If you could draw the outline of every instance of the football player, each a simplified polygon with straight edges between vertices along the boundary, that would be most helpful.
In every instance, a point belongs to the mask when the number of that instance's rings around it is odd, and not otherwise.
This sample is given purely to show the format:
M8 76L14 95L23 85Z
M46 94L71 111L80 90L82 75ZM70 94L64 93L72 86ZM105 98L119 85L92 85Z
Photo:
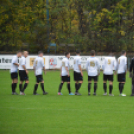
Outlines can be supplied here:
M118 58L117 63L117 72L118 76L119 88L120 96L127 96L121 92L123 92L123 90L126 79L127 66L127 62L126 51L123 50L122 53L122 55Z
M10 70L12 82L12 95L18 95L15 90L16 90L17 85L18 81L18 70L19 62L18 64L19 56L20 58L22 54L21 51L18 51L16 55L14 56L13 56L11 64L11 69Z
M70 53L69 52L65 52L65 58L62 59L62 64L60 70L61 68L61 75L60 73L61 78L61 82L59 86L58 95L63 95L61 92L63 84L65 83L63 82L67 82L67 86L69 93L69 95L74 95L71 91L70 84L70 80L69 67L69 63Z
M77 50L76 53L76 55L74 59L74 74L75 88L76 90L75 95L81 95L78 91L80 88L83 82L83 74L81 66L81 59L80 54L81 54L80 50Z
M20 82L19 87L20 91L20 95L25 95L25 93L24 92L27 87L28 83L29 83L28 76L28 72L26 68L26 59L28 55L28 53L29 52L25 51L24 50L23 55L20 60L19 65L19 70ZM25 82L24 87L23 84L24 80Z
M33 95L39 95L37 93L37 89L40 82L42 90L43 91L43 95L45 95L49 93L45 92L44 86L44 82L43 77L42 70L44 70L44 74L46 74L45 69L45 67L43 57L43 53L44 52L40 51L38 52L38 56L34 61L33 67L35 72L36 79L36 83L34 87L34 90Z
M116 67L117 65L115 57L112 56L112 52L108 57L105 57L103 63L102 67L103 71L103 84L104 94L102 95L107 95L107 81L109 81L109 96L115 96L112 94L113 86L113 70L115 69L116 71Z
M88 95L90 95L90 91L92 80L94 81L94 94L92 95L96 95L97 86L98 78L98 77L100 73L100 66L99 61L95 56L95 52L93 49L91 52L91 58L90 56L87 60L86 67L88 74Z

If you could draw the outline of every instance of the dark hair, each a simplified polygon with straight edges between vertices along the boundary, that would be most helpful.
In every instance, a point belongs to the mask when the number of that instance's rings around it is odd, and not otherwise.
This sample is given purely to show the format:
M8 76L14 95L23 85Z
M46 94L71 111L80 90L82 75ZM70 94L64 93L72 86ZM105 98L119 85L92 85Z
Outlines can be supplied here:
M82 52L80 50L76 50L76 54L80 54Z
M43 54L43 51L38 51L38 55L41 54Z
M22 53L19 49L17 52L18 55L18 53Z
M66 56L71 52L65 52L65 56Z
M90 54L91 52L91 56L94 56L95 54L95 50L91 50Z
M120 53L122 53L122 55L126 53L126 51L124 50Z

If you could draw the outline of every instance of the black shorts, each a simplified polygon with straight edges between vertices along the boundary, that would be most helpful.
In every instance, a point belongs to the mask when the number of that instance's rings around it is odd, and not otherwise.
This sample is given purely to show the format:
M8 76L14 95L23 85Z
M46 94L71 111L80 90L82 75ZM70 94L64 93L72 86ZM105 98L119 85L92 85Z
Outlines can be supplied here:
M20 81L24 81L28 80L28 75L27 75L25 70L19 70L19 73Z
M17 72L13 72L12 74L11 72L11 79L18 79L18 73Z
M103 78L103 80L105 81L109 80L107 81L113 81L113 75L105 75L104 73Z
M69 77L67 76L62 76L62 81L65 82L70 82L70 75Z
M83 81L83 77L82 77L81 73L75 72L74 70L74 81Z
M43 81L43 75L37 75L36 78L36 82L39 83Z
M124 73L120 74L118 74L118 82L125 82L126 80L126 74Z
M93 81L91 80L98 81L98 76L88 76L88 81Z

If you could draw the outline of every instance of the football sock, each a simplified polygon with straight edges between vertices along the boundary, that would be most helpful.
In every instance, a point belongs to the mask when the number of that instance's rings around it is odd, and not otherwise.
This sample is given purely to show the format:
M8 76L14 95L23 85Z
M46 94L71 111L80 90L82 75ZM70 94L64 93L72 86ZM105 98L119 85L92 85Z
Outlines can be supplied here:
M17 85L17 83L14 83L14 92L15 92Z
M121 83L120 88L120 93L122 94L123 89L124 87L124 83Z
M11 86L12 88L12 92L14 92L14 84L13 82Z
M90 92L91 84L92 83L88 83L88 94Z
M19 88L21 92L22 90L22 84L19 84Z
M62 82L59 86L59 88L58 92L62 92L61 91L63 84Z
M106 93L107 91L107 84L105 83L103 83L104 92Z
M132 94L134 94L134 84L132 82Z
M75 83L75 88L77 93L78 84L76 83Z
M44 87L44 83L41 83L41 87L43 92L45 92Z
M94 83L94 93L96 93L97 87L97 83Z
M28 83L25 83L22 91L24 92L28 85Z
M69 93L71 93L70 84L69 82L67 85L67 86Z
M34 93L35 95L38 87L38 84L35 84L34 89Z
M79 88L80 90L81 84L80 82L77 87L77 91L75 92L78 92Z
M112 94L113 85L109 85L109 94Z
M121 83L119 83L119 91L121 95Z

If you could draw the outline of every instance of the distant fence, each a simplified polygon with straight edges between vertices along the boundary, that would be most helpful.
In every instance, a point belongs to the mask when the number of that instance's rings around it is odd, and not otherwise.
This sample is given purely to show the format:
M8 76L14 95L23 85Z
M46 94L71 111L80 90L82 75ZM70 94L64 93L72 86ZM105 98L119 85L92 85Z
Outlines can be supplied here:
M61 55L63 56L59 55L59 56L50 55L48 56L43 56L44 61L46 69L60 69L62 59L66 56ZM12 58L15 55L0 55L0 69L10 69ZM27 62L26 67L28 69L33 69L33 65L34 59L38 56L36 55L29 55L26 59L26 64ZM86 63L87 59L91 56L81 56L82 64L82 69L85 70L86 68ZM74 64L74 56L71 56L69 60L70 64L70 69L72 69ZM104 57L107 57L105 56L96 56L99 60L100 64L100 68L102 68L102 65ZM130 62L132 57L128 57L128 68L130 64Z

